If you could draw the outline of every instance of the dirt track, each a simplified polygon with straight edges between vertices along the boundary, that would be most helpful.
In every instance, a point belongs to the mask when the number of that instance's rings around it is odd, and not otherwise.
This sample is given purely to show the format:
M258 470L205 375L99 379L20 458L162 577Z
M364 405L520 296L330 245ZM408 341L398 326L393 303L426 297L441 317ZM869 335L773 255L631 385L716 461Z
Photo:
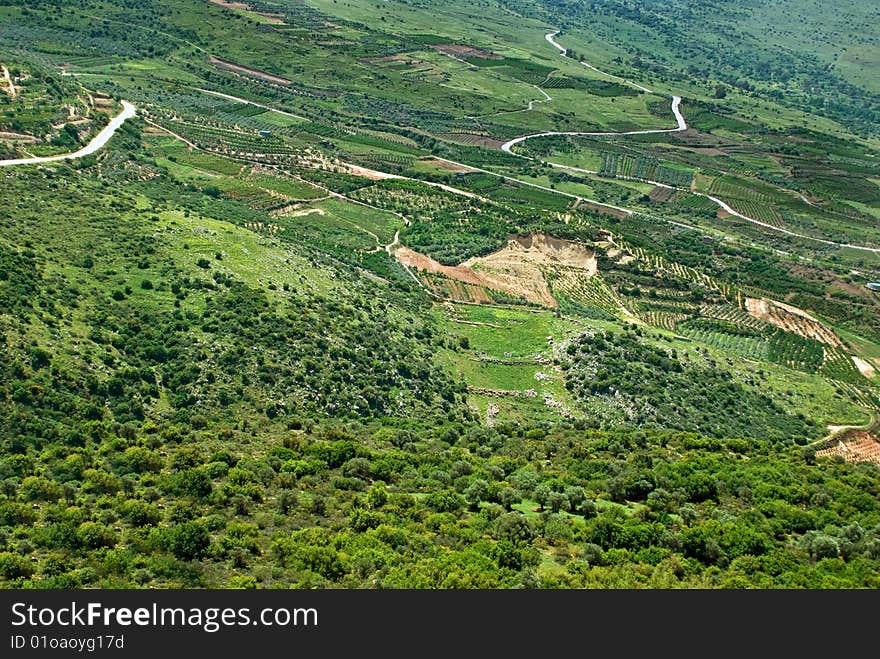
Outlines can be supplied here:
M638 179L633 177L615 176L617 178L642 181L658 186L686 192L707 198L716 204L725 212L732 216L773 231L800 238L840 248L847 248L880 254L880 248L846 243L842 244L830 240L802 234L769 224L747 216L733 209L725 202L717 197L690 189L676 187L646 179ZM672 96L672 110L678 126L673 129L655 129L615 133L605 132L545 132L521 136L505 143L500 148L506 152L534 162L534 158L515 153L512 148L518 144L533 138L558 135L606 137L660 133L673 133L682 132L688 129L686 121L680 110L681 97ZM621 81L648 93L654 92L636 83L603 71L581 61L581 64L599 73ZM556 168L590 174L597 174L597 172L548 161L541 161L542 163ZM563 57L568 57L566 49L555 41L556 32L545 35L546 40L557 48ZM631 215L633 211L621 208Z
M84 147L75 152L55 156L35 157L18 159L0 160L0 167L7 166L39 164L80 158L93 154L102 148L112 137L127 119L135 116L136 112L135 106L127 101L121 101L123 108L122 112L110 121L108 125L103 129Z
M202 88L198 88L198 90L204 93L244 104L262 108L275 113L305 121L303 117L253 101L231 95Z
M671 108L678 127L670 129L651 129L621 132L580 132L574 131L560 132L552 131L522 136L509 141L502 145L501 149L508 153L512 153L511 148L524 141L538 137L557 136L563 136L567 135L574 136L614 137L621 136L680 132L688 129L686 121L679 108L682 99L678 96L672 96L672 103ZM600 74L627 84L647 93L655 93L650 90L638 84L615 75L610 74L584 62L579 62L584 66ZM568 58L567 50L553 39L560 32L558 31L545 35L545 39L560 51L561 56Z
M13 83L10 73L8 69L4 64L0 68L2 68L3 76L8 86L7 93L13 98L17 98L17 91Z
M855 365L863 376L870 379L876 378L876 369L870 363L863 359L852 354L851 358Z
M255 69L218 58L212 55L208 58L211 63L219 67L248 75L270 82L283 85L290 85L293 81Z

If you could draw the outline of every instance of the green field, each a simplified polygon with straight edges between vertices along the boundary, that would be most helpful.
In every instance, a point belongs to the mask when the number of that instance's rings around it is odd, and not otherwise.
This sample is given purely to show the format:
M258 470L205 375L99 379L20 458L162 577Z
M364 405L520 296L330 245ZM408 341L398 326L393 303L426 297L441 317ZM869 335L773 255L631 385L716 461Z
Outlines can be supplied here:
M0 88L0 161L77 152L129 101L137 108L99 151L78 159L0 166L0 589L194 588L359 589L637 588L880 588L880 473L871 447L880 437L880 297L864 284L880 280L880 140L872 8L850 3L845 10L815 2L645 2L265 0L230 5L202 0L62 0L0 5ZM687 131L638 133L675 126L670 96L681 96ZM533 137L504 152L503 143L535 133L586 132L633 134ZM567 58L545 38L555 30Z

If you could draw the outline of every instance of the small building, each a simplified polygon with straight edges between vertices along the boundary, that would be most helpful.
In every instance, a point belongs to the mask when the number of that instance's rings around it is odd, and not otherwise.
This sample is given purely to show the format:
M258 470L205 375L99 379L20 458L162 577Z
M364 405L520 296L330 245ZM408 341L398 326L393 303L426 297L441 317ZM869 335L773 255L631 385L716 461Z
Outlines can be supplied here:
M267 130L260 130L259 129L258 134L263 137L271 137L271 131Z
M880 282L870 282L868 283L867 284L867 288L873 291L875 291L880 292Z

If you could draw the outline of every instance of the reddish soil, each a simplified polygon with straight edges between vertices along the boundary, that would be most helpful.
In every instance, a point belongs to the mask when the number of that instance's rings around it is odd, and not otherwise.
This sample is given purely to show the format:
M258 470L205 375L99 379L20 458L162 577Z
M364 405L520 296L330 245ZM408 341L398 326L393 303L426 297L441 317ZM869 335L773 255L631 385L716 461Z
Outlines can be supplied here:
M846 434L845 438L840 438L834 446L816 451L817 457L831 457L839 455L849 462L872 462L880 465L880 443L876 436L864 431L853 431Z
M811 338L832 346L842 346L842 342L833 331L805 312L795 307L766 299L746 298L745 303L746 308L750 315L771 325L799 335L805 338Z
M447 278L441 275L435 276L431 278L425 277L424 282L434 293L440 297L458 302L462 302L476 304L493 303L494 299L485 287L466 283Z
M398 260L406 265L432 273L441 274L452 279L481 286L485 284L480 278L470 267L454 266L445 266L428 256L414 251L407 247L401 246L395 251L395 255Z
M541 234L511 238L506 247L484 257L472 258L457 266L445 266L426 255L420 254L406 247L401 247L395 251L396 258L404 264L429 273L436 274L476 287L499 291L522 298L549 308L556 308L557 304L544 273L546 269L559 268L577 269L589 277L597 272L597 261L594 253L578 243L557 239ZM467 288L457 289L445 286L447 294L459 299L478 301L478 293ZM426 279L427 283L435 288L430 279Z

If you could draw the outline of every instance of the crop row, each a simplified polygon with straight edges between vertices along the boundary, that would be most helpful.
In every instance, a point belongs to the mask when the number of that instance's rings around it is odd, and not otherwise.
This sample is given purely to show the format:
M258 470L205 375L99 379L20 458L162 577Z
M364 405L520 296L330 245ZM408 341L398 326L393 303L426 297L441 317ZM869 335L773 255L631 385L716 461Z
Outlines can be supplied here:
M676 324L690 317L689 313L679 313L652 309L644 311L639 314L644 321L650 325L673 331L676 329Z
M652 180L678 187L690 187L693 177L692 171L679 169L663 165L659 160L644 156L635 157L607 152L603 152L600 174L610 176L631 177L646 180Z
M880 398L876 391L852 383L839 380L830 380L838 389L842 393L857 401L860 404L873 410L880 408Z
M784 221L780 213L768 203L744 200L742 199L729 199L728 202L733 209L749 217L766 223L776 227L783 227Z
M731 292L730 286L719 282L713 278L690 267L675 262L671 262L658 255L648 253L644 248L625 246L629 251L638 259L649 264L658 271L664 271L686 280L696 283L719 292L727 298ZM621 247L625 247L621 242Z
M767 326L764 322L752 316L745 311L737 307L730 305L704 305L701 310L701 315L708 318L713 318L725 321L751 329L758 331L764 330Z
M825 359L820 371L821 374L832 379L850 382L863 382L864 378L853 362L849 354L840 348L836 347L824 346Z
M575 301L596 307L615 316L620 315L623 306L617 296L600 275L587 276L580 269L572 269L560 268L552 284L553 291L558 292Z
M769 352L769 342L763 338L742 336L721 332L693 328L680 324L676 329L680 333L702 343L758 361L767 359Z
M768 356L771 361L800 370L811 372L817 372L822 365L825 359L823 344L817 340L805 338L793 333L778 329L771 336L769 346Z

